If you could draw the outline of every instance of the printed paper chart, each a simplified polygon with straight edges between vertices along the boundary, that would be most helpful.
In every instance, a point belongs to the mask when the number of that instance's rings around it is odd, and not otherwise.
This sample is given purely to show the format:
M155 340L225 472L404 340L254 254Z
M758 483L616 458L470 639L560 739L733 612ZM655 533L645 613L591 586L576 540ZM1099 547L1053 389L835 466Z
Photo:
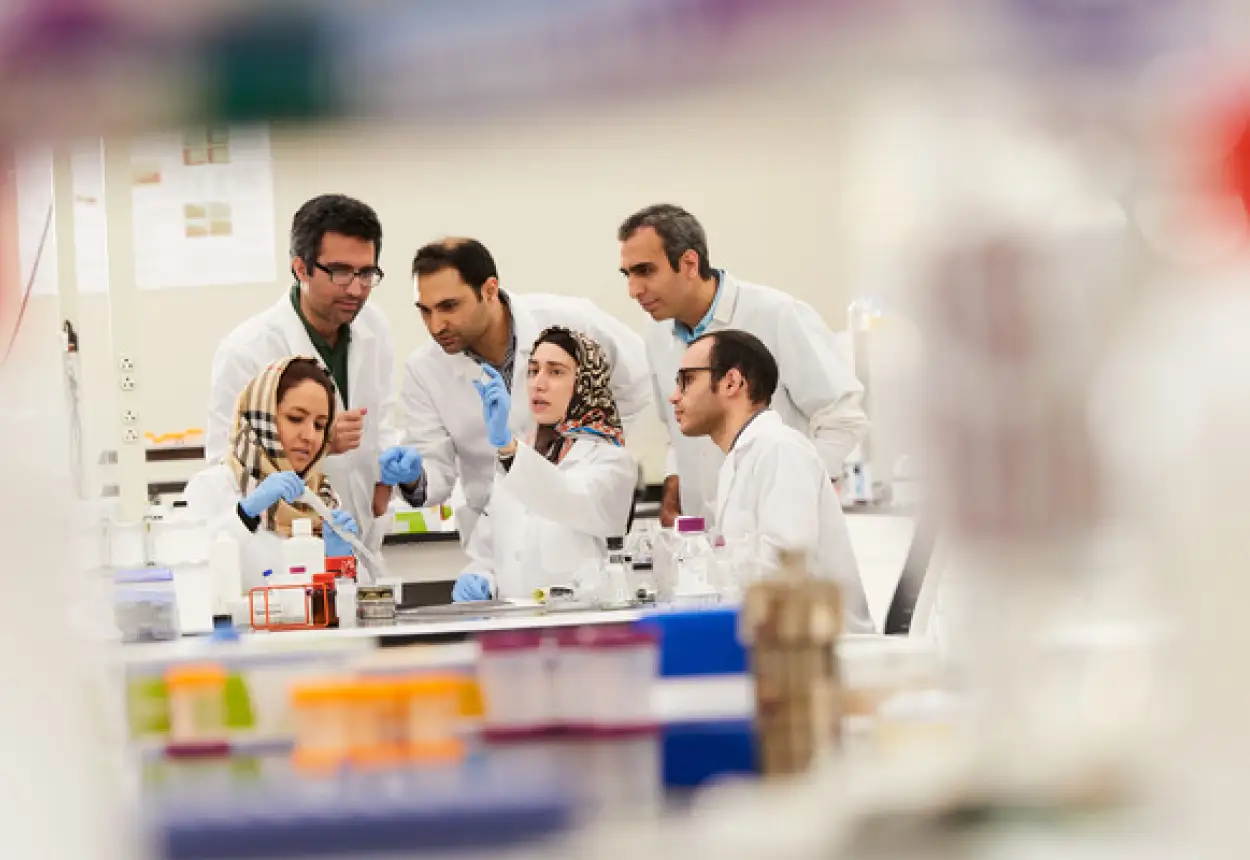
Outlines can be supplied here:
M150 289L270 282L276 276L272 166L269 137L266 127L218 127L191 128L180 132L143 137L135 141L132 152L133 212L136 276L139 288Z

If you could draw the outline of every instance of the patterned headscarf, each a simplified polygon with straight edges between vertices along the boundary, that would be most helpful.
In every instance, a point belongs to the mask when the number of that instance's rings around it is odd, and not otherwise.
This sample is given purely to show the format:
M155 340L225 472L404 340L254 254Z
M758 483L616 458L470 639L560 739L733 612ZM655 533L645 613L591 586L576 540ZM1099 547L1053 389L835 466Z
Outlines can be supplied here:
M316 361L310 358L295 356L274 362L250 382L238 396L229 450L223 460L238 480L240 491L244 497L250 495L270 474L294 470L279 440L276 421L279 383L288 366L295 360ZM312 520L314 533L321 534L321 518L305 503L297 501L293 505L281 500L261 514L263 527L285 536L290 536L293 519L307 518ZM317 494L328 507L338 508L338 500L329 482L318 467L330 448L329 427L333 426L335 397L330 395L329 425L323 445L303 475L306 486Z
M624 434L616 402L611 387L611 365L599 344L589 336L561 326L552 326L543 331L535 341L534 348L545 342L550 334L562 334L572 339L576 347L575 359L577 366L574 390L565 417L554 429L554 438L544 455L553 462L559 464L578 438L597 438L619 446L624 445Z

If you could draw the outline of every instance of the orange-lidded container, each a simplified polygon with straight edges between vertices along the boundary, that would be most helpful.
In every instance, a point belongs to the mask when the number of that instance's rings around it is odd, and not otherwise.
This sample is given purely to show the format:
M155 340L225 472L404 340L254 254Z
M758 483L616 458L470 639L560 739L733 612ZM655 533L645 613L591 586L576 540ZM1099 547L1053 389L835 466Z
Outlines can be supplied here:
M462 676L450 674L413 675L400 682L404 704L407 754L410 759L421 761L444 761L461 759L464 754L464 746L459 733L464 701L466 681Z
M392 678L359 678L347 686L348 710L350 721L350 756L353 763L364 767L384 767L402 762L405 757L405 713L400 682Z
M297 684L291 688L290 697L295 734L295 744L292 759L296 766L316 770L334 769L346 763L350 758L352 708L349 692L352 683L350 679L329 678Z
M169 701L170 721L169 742L176 745L197 745L225 743L227 736L225 721L225 686L228 673L218 664L200 664L173 667L165 672L165 683Z

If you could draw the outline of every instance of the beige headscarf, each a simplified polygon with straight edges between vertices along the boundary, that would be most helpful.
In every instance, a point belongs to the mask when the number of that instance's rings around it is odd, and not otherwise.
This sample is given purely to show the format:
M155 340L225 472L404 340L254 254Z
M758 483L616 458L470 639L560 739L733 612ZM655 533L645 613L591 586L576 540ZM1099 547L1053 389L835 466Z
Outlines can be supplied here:
M230 440L230 448L223 460L238 480L240 492L247 497L271 474L287 471L294 471L279 440L276 419L278 408L278 389L281 378L291 363L297 361L317 361L309 357L295 356L274 362L250 382L239 395ZM301 518L312 519L314 533L321 534L321 519L307 504L297 501L293 505L281 500L262 513L261 520L265 528L289 537L293 520ZM307 487L312 490L332 509L339 506L338 498L318 466L329 451L331 439L329 428L333 427L335 397L331 394L328 430L322 447L302 476Z

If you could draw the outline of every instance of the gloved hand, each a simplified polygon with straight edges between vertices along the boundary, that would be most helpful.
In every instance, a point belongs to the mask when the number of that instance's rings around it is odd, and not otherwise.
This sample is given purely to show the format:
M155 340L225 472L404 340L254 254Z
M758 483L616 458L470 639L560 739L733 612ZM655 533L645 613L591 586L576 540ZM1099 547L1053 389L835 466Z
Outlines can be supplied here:
M325 554L327 558L339 558L353 555L353 551L349 543L328 526L323 524L322 535L325 547ZM332 522L340 528L347 531L354 535L359 536L359 526L351 515L341 509L337 509L332 512Z
M466 573L461 575L457 578L452 591L452 598L454 602L463 602L483 600L489 600L491 596L490 581L480 574Z
M489 442L495 448L505 448L512 440L512 434L508 426L508 420L511 407L511 396L503 379L493 367L483 363L482 367L489 377L489 381L484 384L474 379L473 383L483 402L483 410Z
M281 500L293 503L301 497L305 490L304 480L294 472L281 472L269 475L253 492L240 502L240 508L250 517L258 517L263 512Z
M420 453L414 448L399 446L392 446L385 451L379 456L380 480L384 485L392 486L411 483L421 476L423 469L423 459Z

